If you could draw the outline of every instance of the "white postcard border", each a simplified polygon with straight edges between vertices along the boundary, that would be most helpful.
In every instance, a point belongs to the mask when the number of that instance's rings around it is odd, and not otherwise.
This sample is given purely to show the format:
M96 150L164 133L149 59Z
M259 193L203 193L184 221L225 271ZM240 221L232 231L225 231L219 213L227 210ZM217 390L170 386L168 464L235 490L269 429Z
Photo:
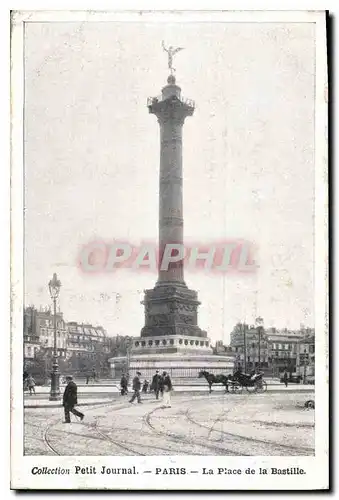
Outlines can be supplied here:
M11 442L12 446L11 465L11 486L15 489L80 489L176 489L181 490L246 489L298 490L327 488L328 483L328 256L328 239L327 160L327 93L326 29L324 12L226 12L150 13L138 17L138 13L59 12L53 11L27 12L15 13L12 34L12 146L11 211L12 233L11 268L12 315L11 373L12 377L11 414ZM71 457L23 456L23 396L22 392L23 308L23 202L24 187L23 182L23 105L24 101L23 74L23 47L24 23L35 21L92 21L155 22L166 22L164 16L170 15L171 22L250 22L316 22L316 164L315 173L316 177L315 224L316 229L315 250L316 360L316 457L163 457ZM204 467L258 468L263 467L302 467L308 472L305 476L250 476L250 482L245 481L246 475L218 476L209 477L203 474L170 476L142 474L143 470L165 467L185 467L189 470L200 470ZM74 463L85 466L131 467L135 466L140 473L136 476L112 476L96 475L74 476L40 476L31 474L33 467L61 467L74 469Z

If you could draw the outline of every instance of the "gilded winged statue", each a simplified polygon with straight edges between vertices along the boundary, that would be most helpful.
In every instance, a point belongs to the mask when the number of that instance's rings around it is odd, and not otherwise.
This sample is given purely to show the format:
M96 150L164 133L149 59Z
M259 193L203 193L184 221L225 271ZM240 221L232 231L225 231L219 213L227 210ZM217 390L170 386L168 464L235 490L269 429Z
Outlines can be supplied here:
M173 66L173 59L174 55L178 53L180 51L185 49L181 47L174 48L173 46L169 46L167 49L165 46L164 41L162 41L162 47L165 52L167 52L168 56L168 67L170 70L171 74L176 71L174 67Z

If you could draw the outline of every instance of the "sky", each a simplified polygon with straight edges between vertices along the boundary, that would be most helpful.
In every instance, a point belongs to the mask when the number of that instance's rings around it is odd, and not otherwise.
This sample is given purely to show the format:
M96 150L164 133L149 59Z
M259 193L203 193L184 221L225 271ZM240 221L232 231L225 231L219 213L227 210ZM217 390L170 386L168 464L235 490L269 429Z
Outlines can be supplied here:
M80 249L93 240L157 241L158 230L159 127L156 118L148 113L146 97L159 95L168 75L166 54L162 51L161 42L185 48L175 57L176 77L184 96L195 100L196 108L193 117L187 118L183 129L184 227L185 242L207 242L238 237L252 242L257 250L258 271L254 274L217 275L206 272L185 272L186 285L199 292L199 325L214 340L223 339L227 344L232 327L239 321L253 323L256 317L262 316L266 326L297 328L302 324L314 326L313 250L314 246L314 125L315 32L312 23L172 23L162 24L98 22L76 23L25 23L25 304L49 305L48 282L56 271L61 282L60 306L66 320L103 325L109 335L138 335L144 324L143 290L154 287L157 275L122 269L114 273L91 275L83 273L77 265Z

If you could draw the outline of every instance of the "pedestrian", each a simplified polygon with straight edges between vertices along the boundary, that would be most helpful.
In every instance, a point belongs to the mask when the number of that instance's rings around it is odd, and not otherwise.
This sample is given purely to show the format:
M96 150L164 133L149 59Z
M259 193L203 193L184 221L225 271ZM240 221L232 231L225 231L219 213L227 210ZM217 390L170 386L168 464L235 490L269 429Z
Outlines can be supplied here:
M126 377L124 373L123 372L120 383L121 389L121 395L123 396L127 394L128 392L128 382Z
M24 393L27 389L28 391L27 379L29 375L27 371L24 371L23 376L23 387Z
M164 371L162 377L163 394L163 398L164 406L170 408L171 406L171 392L173 388L172 384L171 379L168 373Z
M143 387L142 386L142 391L145 395L147 392L148 386L149 384L147 380L144 380Z
M164 379L163 375L161 375L159 381L159 388L161 396L162 397L163 397L164 389Z
M152 380L152 389L154 392L156 396L156 399L159 399L159 394L161 387L161 375L160 375L158 370L156 370L156 372Z
M28 390L29 388L29 393L30 395L35 394L35 381L32 375L28 375L27 379L26 379Z
M285 385L285 387L288 387L288 373L286 369L284 371L283 377L283 381Z
M140 372L136 372L136 376L134 377L132 386L134 393L130 401L128 402L132 403L137 398L138 403L141 403L140 391L141 387L141 383L140 378L141 374Z
M77 385L73 380L73 376L66 376L66 380L67 384L64 391L63 398L63 404L64 408L65 420L63 423L71 423L70 417L70 413L72 413L76 416L80 417L81 422L84 418L84 414L80 412L74 408L77 403Z

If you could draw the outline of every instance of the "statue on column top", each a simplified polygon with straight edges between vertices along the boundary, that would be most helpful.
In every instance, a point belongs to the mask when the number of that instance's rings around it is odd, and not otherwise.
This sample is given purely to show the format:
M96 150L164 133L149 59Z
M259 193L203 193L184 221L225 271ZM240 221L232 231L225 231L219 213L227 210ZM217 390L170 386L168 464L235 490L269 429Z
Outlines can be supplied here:
M181 47L175 48L173 46L169 46L167 49L165 46L164 41L162 41L162 47L165 52L167 52L168 56L168 67L170 70L172 76L175 71L176 71L174 67L173 69L173 56L177 53L182 50L184 50L185 49Z

